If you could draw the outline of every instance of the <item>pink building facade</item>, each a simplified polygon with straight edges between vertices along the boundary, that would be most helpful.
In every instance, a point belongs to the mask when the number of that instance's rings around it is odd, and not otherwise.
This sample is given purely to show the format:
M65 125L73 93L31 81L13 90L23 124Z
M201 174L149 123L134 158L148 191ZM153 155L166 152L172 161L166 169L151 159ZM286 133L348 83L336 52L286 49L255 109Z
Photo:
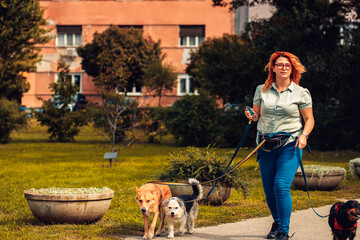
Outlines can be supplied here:
M81 59L77 54L76 48L91 42L95 32L102 32L111 25L116 25L122 27L127 27L131 26L142 29L145 36L150 36L154 41L161 40L162 51L167 55L165 61L173 65L178 76L176 85L172 92L166 92L161 101L162 106L169 106L177 99L186 94L196 94L196 90L192 88L191 77L184 72L188 62L191 51L195 51L204 40L209 37L219 37L226 33L233 33L236 19L235 14L230 12L227 8L213 7L210 0L93 0L62 0L40 0L40 4L45 10L45 17L47 21L47 28L51 29L52 40L41 47L42 60L37 64L37 72L28 74L27 79L30 84L30 90L23 95L22 104L28 107L39 107L43 104L39 98L50 99L52 93L49 88L49 84L57 80L57 67L60 57L69 65L73 82L79 86L80 92L86 96L88 100L96 102L100 101L99 94L93 83L92 78L85 73L81 65ZM137 99L140 105L158 106L158 98L153 96L140 86L135 86L129 90L128 96Z

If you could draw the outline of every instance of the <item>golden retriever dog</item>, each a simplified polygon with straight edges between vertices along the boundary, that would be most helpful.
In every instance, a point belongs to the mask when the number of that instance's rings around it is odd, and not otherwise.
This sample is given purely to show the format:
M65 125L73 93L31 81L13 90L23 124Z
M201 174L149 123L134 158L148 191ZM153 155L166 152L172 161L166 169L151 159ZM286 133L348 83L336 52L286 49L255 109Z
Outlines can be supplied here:
M136 199L143 216L144 224L144 229L145 233L143 237L145 239L151 239L153 238L157 220L160 214L160 224L159 228L156 233L157 236L161 234L164 223L165 213L161 209L161 205L163 201L167 199L172 197L172 195L169 186L151 183L147 183L138 188L135 185L136 191ZM149 223L148 221L149 215L153 215L153 219L150 228L148 227Z

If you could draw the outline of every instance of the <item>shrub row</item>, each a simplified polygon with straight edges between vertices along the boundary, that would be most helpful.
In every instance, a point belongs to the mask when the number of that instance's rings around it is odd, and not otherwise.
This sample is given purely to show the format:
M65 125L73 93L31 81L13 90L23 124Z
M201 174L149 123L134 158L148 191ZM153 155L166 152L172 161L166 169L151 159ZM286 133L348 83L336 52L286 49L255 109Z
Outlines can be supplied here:
M125 119L136 119L134 127L142 130L148 138L148 142L154 142L156 136L169 133L173 135L178 145L185 146L195 146L202 147L210 145L214 145L224 147L236 147L246 127L248 122L243 113L243 109L244 105L238 105L223 109L219 107L213 99L201 96L186 96L176 101L171 107L163 108L134 108L128 111L120 119L122 124L127 125L131 124ZM309 144L313 149L325 151L328 150L342 150L347 149L360 150L360 136L351 129L355 126L350 126L346 124L346 119L348 115L342 113L341 109L335 108L332 106L317 106L314 110L314 114L316 122L314 130L309 140ZM24 113L19 112L18 105L5 99L0 99L0 142L5 143L9 141L11 132L20 128L26 124ZM73 140L73 136L78 134L78 131L69 133L71 123L79 121L83 124L87 121L83 118L85 114L75 113L67 113L65 118L60 118L55 114L50 114L48 121L52 122L52 126L61 125L56 130L57 137L66 137L62 140ZM105 119L101 117L102 113L98 107L97 110L88 111L87 117L89 121L93 121L95 127L104 127L108 124ZM243 146L252 148L255 144L256 126L254 122ZM118 134L118 140L121 141L125 136L125 131ZM69 135L69 139L65 138ZM43 114L38 114L38 117Z

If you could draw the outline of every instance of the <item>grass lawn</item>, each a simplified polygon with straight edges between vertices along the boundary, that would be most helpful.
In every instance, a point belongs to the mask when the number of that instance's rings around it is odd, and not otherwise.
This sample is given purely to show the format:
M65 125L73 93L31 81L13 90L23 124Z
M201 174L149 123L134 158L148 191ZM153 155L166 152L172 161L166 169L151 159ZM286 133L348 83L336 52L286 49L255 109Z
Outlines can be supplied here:
M180 148L168 143L158 144L136 144L131 148L127 148L120 151L117 159L112 168L109 168L109 163L103 159L104 153L110 151L110 144L94 130L90 127L83 127L75 142L69 143L59 143L49 142L45 128L33 123L28 130L12 134L12 141L8 144L0 146L0 239L121 239L125 235L142 235L143 231L142 217L135 200L135 185L139 187L148 181L155 180L157 175L162 169L167 160L168 154L179 150ZM114 190L115 194L109 210L102 219L95 223L82 225L70 224L46 225L36 219L30 211L24 196L24 190L32 188L47 188L49 187L108 187ZM246 200L240 192L233 191L231 197L224 205L217 207L201 205L197 223L197 227L240 221L249 218L266 216L270 214L266 206L265 199L261 184L260 176L255 157L253 157L240 167L244 170L248 185L248 195ZM314 207L333 203L339 199L360 198L359 179L351 178L349 173L338 189L330 192L310 192ZM349 160L359 156L360 152L315 152L314 157L305 152L304 159L304 164L314 164L338 166L347 169ZM292 190L294 210L309 208L306 191ZM249 153L251 149L241 149L235 161L239 161ZM233 151L236 149L218 149L219 152Z

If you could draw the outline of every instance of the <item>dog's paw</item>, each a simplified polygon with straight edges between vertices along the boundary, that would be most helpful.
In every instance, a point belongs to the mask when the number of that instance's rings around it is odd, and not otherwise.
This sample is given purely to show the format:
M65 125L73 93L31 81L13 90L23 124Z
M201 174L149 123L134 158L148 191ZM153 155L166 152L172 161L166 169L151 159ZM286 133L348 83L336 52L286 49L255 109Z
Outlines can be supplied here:
M145 234L143 237L143 239L152 239L153 238L153 234L149 233L150 234Z
M174 235L173 234L169 234L167 237L167 238L172 239L174 238Z

